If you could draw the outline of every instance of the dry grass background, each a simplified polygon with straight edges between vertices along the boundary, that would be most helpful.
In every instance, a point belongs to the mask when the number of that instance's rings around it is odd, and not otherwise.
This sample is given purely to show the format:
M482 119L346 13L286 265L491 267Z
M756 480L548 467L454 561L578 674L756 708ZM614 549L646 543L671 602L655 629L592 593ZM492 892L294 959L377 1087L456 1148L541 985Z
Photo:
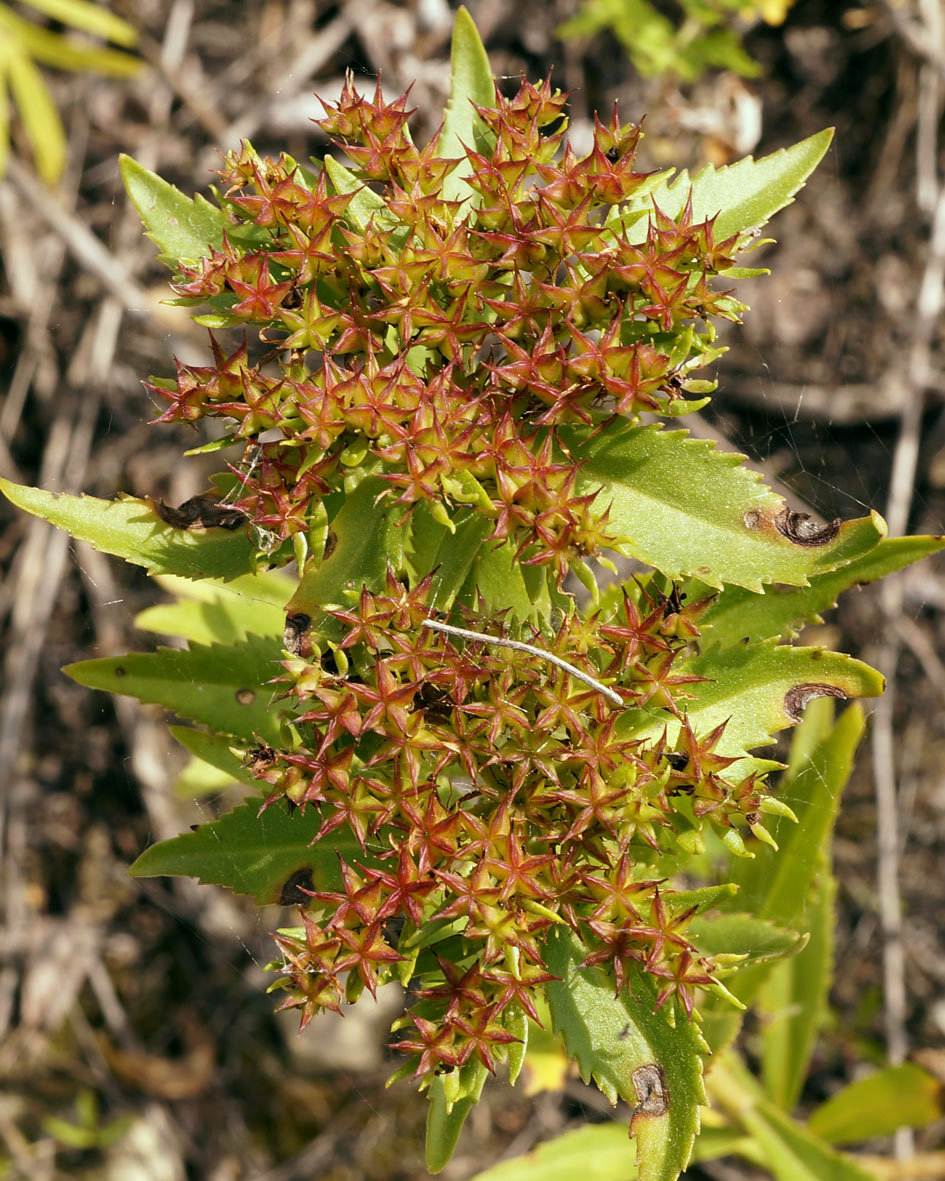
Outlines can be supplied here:
M58 672L63 662L147 645L131 621L157 594L148 579L43 526L2 510L0 541L3 678L0 717L0 1175L22 1179L103 1178L107 1181L413 1181L422 1177L422 1107L406 1084L385 1093L384 1023L350 1017L296 1039L293 1022L275 1019L262 970L279 913L259 915L241 900L187 881L131 881L124 870L148 842L176 833L201 813L168 789L183 760L156 712L81 689ZM940 313L945 230L940 133L945 57L941 0L880 3L798 0L783 29L755 28L746 38L764 73L755 84L717 73L690 87L638 79L614 42L563 45L552 33L577 0L468 0L499 75L545 74L573 92L574 136L587 136L589 115L619 98L625 119L648 113L643 155L650 167L759 155L835 124L837 144L798 202L776 220L771 279L755 282L746 326L731 333L718 399L699 427L740 447L801 506L827 517L887 508L898 529L945 532L945 376ZM261 152L317 153L313 91L333 97L348 66L369 86L379 70L390 95L413 83L417 139L431 132L446 93L451 12L447 1L126 0L115 6L141 29L146 69L130 83L60 77L52 81L69 130L69 173L55 194L42 189L21 156L0 185L0 473L57 490L161 496L175 504L201 490L208 470L179 458L188 435L146 425L153 412L140 380L202 356L204 337L181 313L161 306L166 281L118 184L117 155L124 150L189 192L207 186L221 146L248 135ZM945 566L932 561L903 575L887 593L859 592L829 625L829 640L895 670L895 691L874 717L874 759L864 754L840 822L836 856L841 883L834 1026L819 1051L807 1099L822 1097L864 1063L908 1052L945 1077L945 707ZM574 1081L563 1094L526 1095L495 1084L474 1116L445 1178L456 1181L585 1117L603 1118L593 1096ZM942 1126L920 1134L919 1151L938 1148ZM691 1176L749 1176L722 1164Z

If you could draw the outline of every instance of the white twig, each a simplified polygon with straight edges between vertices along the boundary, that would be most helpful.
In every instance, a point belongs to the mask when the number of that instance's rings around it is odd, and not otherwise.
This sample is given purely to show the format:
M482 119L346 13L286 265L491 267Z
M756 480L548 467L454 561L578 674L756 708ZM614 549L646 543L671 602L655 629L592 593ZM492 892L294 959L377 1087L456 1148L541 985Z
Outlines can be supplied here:
M491 635L447 624L435 620L427 619L422 621L422 626L431 629L472 640L525 652L545 660L566 672L603 695L616 706L621 708L625 705L618 693L556 655L538 647L524 642Z

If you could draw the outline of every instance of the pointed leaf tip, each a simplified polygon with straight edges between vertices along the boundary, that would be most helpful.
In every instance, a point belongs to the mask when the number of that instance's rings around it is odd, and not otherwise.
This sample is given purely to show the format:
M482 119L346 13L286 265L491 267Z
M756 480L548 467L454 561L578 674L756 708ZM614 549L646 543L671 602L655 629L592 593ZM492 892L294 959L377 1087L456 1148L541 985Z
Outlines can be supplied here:
M460 162L444 180L443 197L448 200L468 198L473 194L460 175L467 167L464 150L468 147L481 151L486 148L487 128L473 106L490 107L495 104L495 88L489 59L475 23L465 6L460 6L455 18L451 48L451 88L439 144L439 154L448 159L457 158Z
M220 249L227 220L223 212L200 195L191 198L124 153L119 159L119 168L124 186L144 225L147 234L158 248L160 261L175 271L182 260L194 261L209 256L211 249Z
M674 178L666 180L640 200L648 213L654 203L667 215L674 218L679 216L691 194L693 206L693 219L715 218L713 229L716 241L765 225L772 216L791 202L824 156L833 138L833 128L827 128L787 148L780 149L756 161L751 155L732 164L720 167L708 165L691 178L685 169ZM634 228L641 241L647 232L645 217Z

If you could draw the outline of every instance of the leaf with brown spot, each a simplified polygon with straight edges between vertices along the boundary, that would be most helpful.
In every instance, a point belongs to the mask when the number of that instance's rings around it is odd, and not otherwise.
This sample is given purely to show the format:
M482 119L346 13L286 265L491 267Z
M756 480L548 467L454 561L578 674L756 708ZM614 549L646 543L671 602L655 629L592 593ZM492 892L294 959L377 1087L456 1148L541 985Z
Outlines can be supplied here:
M806 587L811 578L848 563L872 550L885 534L886 526L878 514L840 523L825 542L799 545L776 527L782 513L791 515L782 498L764 486L757 474L744 467L742 455L719 450L709 441L691 438L685 430L665 430L655 425L613 425L596 434L575 429L561 431L562 442L581 465L577 487L581 494L600 492L596 503L602 509L609 505L608 529L620 538L620 551L654 567L673 580L695 577L714 589L731 583L759 593L768 582Z
M278 639L252 636L231 645L192 645L186 650L159 648L155 653L130 653L120 657L80 662L66 666L63 671L80 683L92 688L136 697L203 724L219 734L228 734L250 745L259 739L277 746L280 742L278 687L267 683L279 674L281 650Z
M43 519L103 552L115 555L158 574L172 574L191 579L219 578L228 580L251 571L254 546L245 533L217 529L196 531L176 528L164 522L145 501L129 497L111 501L85 495L58 494L18 485L0 478L0 490L13 504Z
M232 531L246 524L247 519L245 513L230 506L224 505L208 496L199 495L190 498L179 506L169 506L162 500L153 501L149 496L145 501L164 522L177 529L184 530L196 530L217 527Z
M588 950L569 930L558 926L548 935L545 959L548 970L561 978L544 986L555 1031L562 1035L568 1053L577 1063L584 1080L593 1079L612 1104L621 1098L635 1108L632 1130L637 1146L637 1166L639 1181L674 1181L688 1162L699 1123L699 1106L703 1103L702 1058L706 1048L695 1022L688 1021L680 1008L672 1027L664 1010L654 1011L656 993L650 978L635 964L629 965L629 988L614 996L614 976L600 967L581 967Z
M713 647L696 658L679 664L679 671L707 678L703 681L686 687L691 699L682 705L695 733L704 734L725 722L725 729L715 749L719 754L738 757L769 743L776 732L798 722L805 702L818 695L852 698L880 695L884 688L883 677L871 667L849 656L815 647L789 647L772 640L759 644L738 645L728 648ZM658 737L666 723L665 715L654 714L642 721L638 713L626 713L621 720L622 734ZM671 742L679 723L669 722L668 730ZM815 685L818 692L806 692Z

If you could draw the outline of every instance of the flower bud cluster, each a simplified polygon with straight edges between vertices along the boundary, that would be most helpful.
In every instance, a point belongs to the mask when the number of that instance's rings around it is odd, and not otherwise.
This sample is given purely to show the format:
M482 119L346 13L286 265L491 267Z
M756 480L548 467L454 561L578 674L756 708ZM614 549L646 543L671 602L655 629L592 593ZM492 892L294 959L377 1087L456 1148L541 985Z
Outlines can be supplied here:
M615 418L687 412L695 368L715 357L713 318L736 318L741 306L712 282L732 264L736 238L715 242L712 219L695 221L690 202L676 218L631 204L655 182L633 166L640 126L595 122L592 148L579 158L566 141L565 98L546 82L477 109L478 129L462 160L440 156L440 133L421 151L409 137L407 95L390 103L358 94L350 80L319 124L352 161L353 174L331 163L311 173L290 158L261 159L248 144L224 157L222 204L231 220L220 246L177 276L180 303L210 306L205 325L256 329L266 353L246 341L229 351L214 339L212 365L178 365L176 381L150 387L166 403L161 422L226 421L229 441L246 445L233 497L272 563L322 555L326 522L342 497L371 476L410 528L417 508L451 529L459 512L485 517L485 546L508 546L522 564L540 567L561 619L524 650L436 630L428 570L406 585L390 570L384 594L365 586L357 603L313 621L299 616L282 683L293 703L289 749L250 751L248 765L276 799L319 812L318 841L353 833L362 854L341 858L340 890L313 890L300 927L279 933L286 1007L300 1007L303 1021L394 978L410 984L415 1002L400 1025L408 1072L422 1078L476 1061L493 1071L551 978L543 953L549 930L563 923L587 944L587 963L607 965L620 992L634 964L658 980L658 1005L674 997L691 1014L695 988L714 985L714 964L685 935L692 911L648 864L662 853L696 849L708 824L737 850L745 826L763 835L764 789L753 777L726 778L732 760L715 753L723 728L699 738L678 708L695 677L679 668L704 608L640 585L585 617L559 589L574 564L615 545L605 497L584 483L563 431L597 432ZM502 616L484 619L465 602L453 614L507 639ZM678 738L658 737L661 714Z
M250 443L251 460L238 467L241 509L273 549L312 528L324 497L368 472L381 476L406 515L421 501L443 520L467 504L490 519L493 540L512 542L522 562L549 567L560 582L573 560L612 545L603 498L577 487L579 466L558 439L562 425L599 426L613 416L685 412L693 368L714 355L712 317L736 318L741 305L712 286L712 277L730 266L737 240L715 241L712 220L693 221L691 204L675 220L654 207L645 230L622 203L646 190L650 177L633 169L640 126L596 123L592 149L580 158L565 144L564 95L523 82L517 96L477 110L486 149L466 145L466 160L440 158L437 137L421 151L408 135L406 95L390 103L358 94L350 81L320 124L354 163L365 188L339 193L324 167L313 176L290 158L261 159L247 143L224 158L224 205L233 220L220 249L184 267L176 288L182 303L211 305L205 324L255 327L270 352L252 361L245 343L229 355L215 342L212 366L178 365L176 382L150 386L168 404L160 420L193 423L207 415L228 421L231 440ZM443 186L454 170L465 179L464 201L446 197Z
M679 719L679 702L696 677L672 670L692 639L706 602L683 606L677 597L624 593L612 607L586 617L569 612L550 636L534 635L535 643L620 696L628 711L615 710L603 693L532 652L452 637L430 626L430 577L410 591L389 572L385 594L363 590L356 608L329 612L337 631L331 643L313 629L306 632L282 679L298 706L294 724L305 739L296 751L252 751L251 766L274 787L269 803L284 796L300 808L317 807L322 820L317 841L340 829L354 834L364 854L359 861L342 860L342 891L314 892L300 928L279 934L287 1007L300 1007L304 1026L314 1014L390 979L412 979L416 1003L403 1021L410 1025L399 1043L418 1077L438 1068L462 1066L473 1054L491 1071L510 1040L516 1014L538 1015L537 992L549 979L542 943L552 925L567 924L591 949L586 963L607 965L620 992L633 962L657 979L659 1005L675 994L691 1014L695 987L714 984L712 960L700 955L684 933L692 914L639 857L640 840L658 853L692 848L706 822L739 841L738 830L757 823L764 791L753 775L733 783L722 774L735 760L713 753L724 727L699 741L684 720L674 744L635 737L625 724L645 707Z

